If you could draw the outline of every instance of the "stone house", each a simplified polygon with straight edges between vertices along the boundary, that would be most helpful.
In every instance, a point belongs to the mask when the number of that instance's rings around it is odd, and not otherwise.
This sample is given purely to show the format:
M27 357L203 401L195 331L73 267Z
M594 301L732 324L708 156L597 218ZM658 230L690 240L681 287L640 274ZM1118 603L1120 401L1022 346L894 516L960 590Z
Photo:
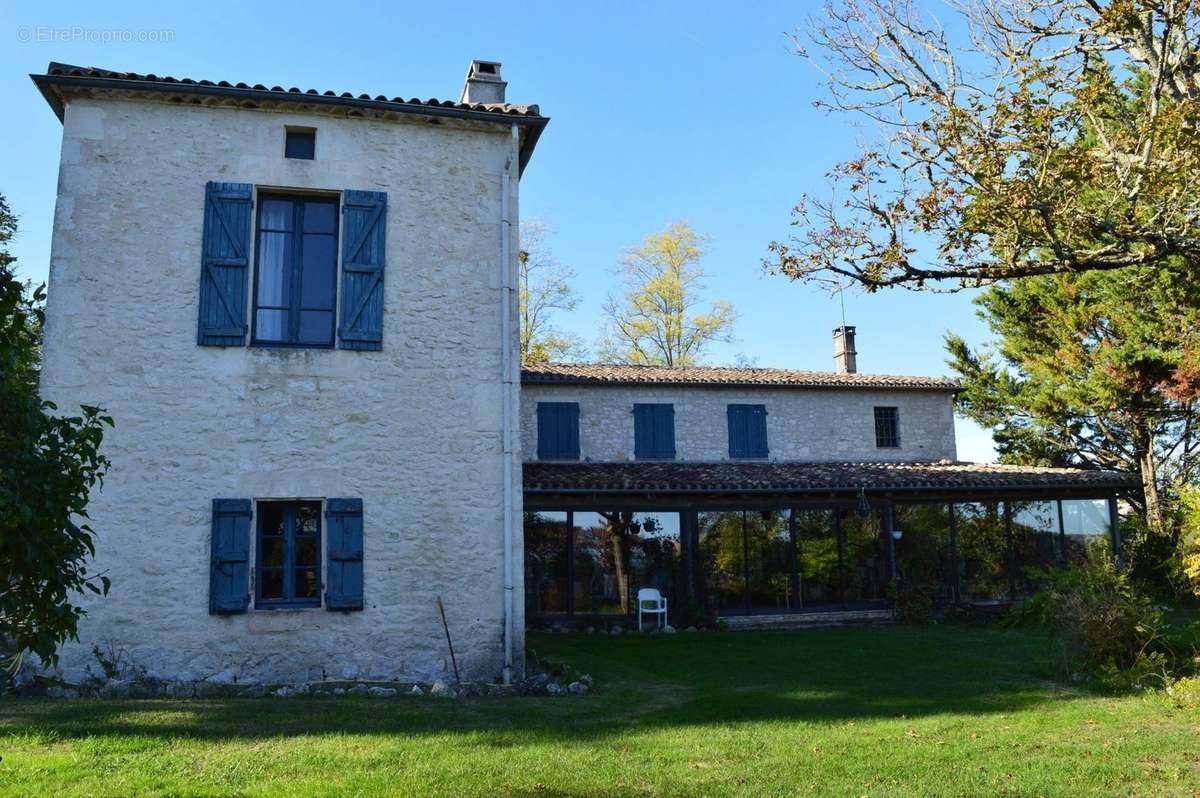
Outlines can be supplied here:
M548 120L532 105L507 104L499 63L473 61L458 102L346 94L107 71L54 63L32 79L64 125L47 307L43 394L65 408L96 401L118 421L104 442L112 472L89 506L99 536L96 566L113 580L110 597L89 603L80 643L62 651L68 676L92 664L91 642L125 652L126 659L165 679L230 674L243 681L355 677L431 679L451 667L435 600L441 595L464 672L477 679L521 672L524 647L516 404L518 369L513 338L519 179Z
M946 601L1007 599L1026 591L1025 565L1066 556L1082 536L1110 534L1114 496L1132 485L1127 475L957 463L950 380L857 374L852 328L838 328L835 371L570 365L518 366L515 294L519 179L548 120L535 105L510 105L497 62L473 61L457 103L123 73L54 63L32 79L64 125L44 347L43 394L63 407L99 403L118 421L104 443L113 468L89 507L98 536L96 567L113 580L109 597L89 601L79 640L61 652L64 676L76 678L95 665L93 644L162 679L276 681L354 678L430 680L450 672L439 596L465 677L488 680L522 675L526 620L557 623L628 622L637 587L659 587L678 618L879 611L896 579L922 584Z

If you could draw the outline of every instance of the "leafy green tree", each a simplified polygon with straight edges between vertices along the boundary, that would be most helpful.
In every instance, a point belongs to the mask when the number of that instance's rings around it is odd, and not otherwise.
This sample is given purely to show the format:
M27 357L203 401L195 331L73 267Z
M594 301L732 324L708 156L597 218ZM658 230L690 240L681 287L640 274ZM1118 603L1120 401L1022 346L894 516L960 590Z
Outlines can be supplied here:
M1160 266L1035 277L990 287L976 299L983 318L997 337L993 351L973 352L959 336L947 335L950 364L966 387L959 399L959 410L986 427L993 427L1002 462L1134 471L1141 475L1144 497L1130 497L1154 533L1170 535L1162 495L1171 485L1194 480L1200 467L1200 411L1194 391L1178 389L1177 370L1188 354L1200 317L1197 286L1188 279L1190 267L1169 263Z
M1200 181L1200 3L1153 0L996 0L952 3L936 10L909 0L832 0L793 41L829 80L819 107L870 122L880 132L860 156L831 168L832 192L800 201L794 212L794 236L772 244L766 266L792 278L878 288L940 289L982 285L1013 277L1195 262L1200 258L1200 216L1195 212L1194 189ZM944 26L935 16L945 9L952 19Z
M544 362L585 359L586 352L578 336L562 331L553 325L553 316L557 311L570 312L578 306L579 299L570 285L574 272L560 263L550 250L546 242L547 228L540 220L533 219L521 224L521 246L518 259L519 269L520 342L522 362Z
M34 653L44 662L55 663L60 643L77 637L77 624L84 611L75 603L84 590L105 594L110 584L105 576L88 572L88 561L94 554L94 533L86 522L89 491L100 482L110 462L100 452L104 428L114 422L98 408L84 405L77 416L55 415L56 405L38 398L38 358L45 294L40 286L30 295L12 271L14 260L5 246L17 231L17 221L0 195L0 653L5 656L5 670L11 674L18 668L26 651Z
M607 336L600 344L601 359L610 362L650 365L684 366L697 365L709 345L716 341L731 341L735 314L729 302L718 301L706 306L701 297L705 274L701 266L706 239L684 222L675 222L661 232L648 235L640 246L627 249L618 270L626 289L621 297L610 296L603 307L608 320Z

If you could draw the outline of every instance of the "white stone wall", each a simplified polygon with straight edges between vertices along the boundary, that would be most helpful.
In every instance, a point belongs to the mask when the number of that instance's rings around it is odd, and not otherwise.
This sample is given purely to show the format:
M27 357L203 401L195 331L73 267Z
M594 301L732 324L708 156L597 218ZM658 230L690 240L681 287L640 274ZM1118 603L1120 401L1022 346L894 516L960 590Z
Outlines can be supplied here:
M537 406L538 401L579 402L581 458L596 461L634 460L633 403L670 403L674 405L676 453L679 460L696 461L729 460L726 406L732 403L765 404L770 461L932 461L956 458L951 394L947 392L852 389L683 387L530 384L522 386L521 401L522 448L528 461L537 459ZM898 407L901 444L900 448L879 448L875 446L874 406Z
M105 406L117 422L103 445L113 469L90 503L98 550L94 568L113 580L109 597L88 601L78 644L66 646L61 663L70 677L91 663L92 642L161 677L201 679L224 671L242 681L357 677L427 679L447 674L450 662L435 603L441 594L461 666L471 677L492 679L502 666L502 447L500 319L501 173L512 144L508 130L104 99L78 99L69 104L65 118L51 266L43 391L66 411L83 402ZM295 189L387 191L388 195L384 343L382 352L198 347L196 337L204 185L209 179ZM208 615L211 499L219 497L262 499L360 497L364 500L365 611L342 614L323 610L257 611L226 617ZM522 667L523 637L519 473L514 476L516 657ZM285 124L318 128L315 161L283 158Z

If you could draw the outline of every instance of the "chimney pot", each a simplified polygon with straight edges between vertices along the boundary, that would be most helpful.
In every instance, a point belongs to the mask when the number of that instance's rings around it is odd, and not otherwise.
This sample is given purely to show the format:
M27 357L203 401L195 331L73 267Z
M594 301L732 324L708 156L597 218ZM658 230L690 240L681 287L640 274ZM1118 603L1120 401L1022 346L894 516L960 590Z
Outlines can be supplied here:
M841 374L851 374L856 373L855 327L844 325L833 329L834 354L835 372Z
M471 61L462 91L459 99L459 103L480 104L505 104L505 92L507 83L500 78L501 62L477 60Z

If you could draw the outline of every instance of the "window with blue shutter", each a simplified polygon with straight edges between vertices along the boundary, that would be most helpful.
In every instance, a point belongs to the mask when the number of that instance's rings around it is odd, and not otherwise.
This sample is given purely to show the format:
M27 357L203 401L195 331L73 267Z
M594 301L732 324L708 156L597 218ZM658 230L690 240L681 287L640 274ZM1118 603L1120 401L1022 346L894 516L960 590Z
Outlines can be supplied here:
M640 404L634 404L635 442L635 459L675 459L674 409L672 404Z
M320 565L321 517L319 501L258 501L257 506L257 522L256 607L315 607L320 605Z
M338 225L336 200L312 197L297 197L260 193L257 223L253 344L279 346L332 347L334 343L334 315L336 288Z
M730 404L727 408L729 451L730 458L741 459L766 458L768 454L766 419L766 405L756 404Z
M202 243L202 267L199 296L198 344L209 346L244 346L247 327L246 302L251 228L252 188L251 184L210 182L206 186Z
M537 407L537 455L539 460L578 460L580 456L579 433L579 403L551 402L538 402Z
M356 498L330 498L326 502L327 537L328 541L325 604L327 610L362 610L364 605L363 576L363 501Z
M382 347L383 307L387 204L386 192L348 191L343 193L342 274L341 316L338 345L342 349L379 351Z
M214 499L212 503L210 583L210 613L225 614L246 612L249 602L249 542L251 515L251 501L247 499Z

